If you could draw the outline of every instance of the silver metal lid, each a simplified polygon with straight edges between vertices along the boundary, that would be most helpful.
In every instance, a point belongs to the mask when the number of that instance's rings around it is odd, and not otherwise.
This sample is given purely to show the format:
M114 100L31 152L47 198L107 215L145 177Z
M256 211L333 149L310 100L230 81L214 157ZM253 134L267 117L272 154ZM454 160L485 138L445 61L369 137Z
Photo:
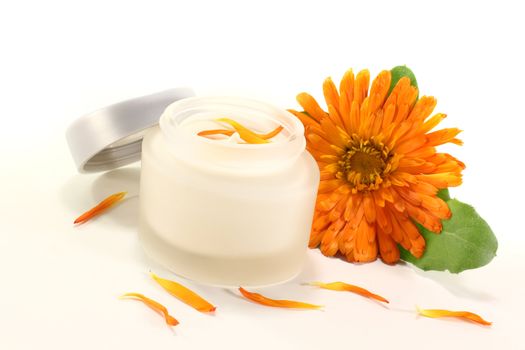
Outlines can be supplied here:
M188 88L176 88L124 101L96 111L79 118L70 125L66 132L66 136L70 151L76 164L78 171L82 173L97 172L114 169L131 163L140 159L142 139L148 129L158 124L160 115L169 104L178 100L194 96L194 92Z

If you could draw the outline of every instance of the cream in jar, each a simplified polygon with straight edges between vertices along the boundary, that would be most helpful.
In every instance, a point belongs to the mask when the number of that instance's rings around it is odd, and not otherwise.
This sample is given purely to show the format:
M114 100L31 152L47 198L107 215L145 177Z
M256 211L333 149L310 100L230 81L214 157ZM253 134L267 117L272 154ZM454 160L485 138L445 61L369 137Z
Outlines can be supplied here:
M147 254L177 274L204 283L225 286L257 286L285 282L300 272L306 253L320 173L316 163L305 149L304 129L300 121L289 113L264 103L240 98L198 97L178 101L167 107L160 119L159 126L149 131L143 140L140 194L140 240ZM284 129L265 144L246 144L236 132L231 136L208 138L196 135L201 131L225 127L216 120L221 118L228 118L236 121L257 133L266 133L281 125Z

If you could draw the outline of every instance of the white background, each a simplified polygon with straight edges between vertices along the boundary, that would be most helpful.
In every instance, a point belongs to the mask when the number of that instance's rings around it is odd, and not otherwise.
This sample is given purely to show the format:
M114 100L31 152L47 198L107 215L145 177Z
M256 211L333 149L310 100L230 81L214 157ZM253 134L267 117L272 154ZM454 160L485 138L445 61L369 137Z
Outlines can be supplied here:
M342 1L259 3L223 1L185 1L121 1L33 1L2 2L0 6L0 349L265 349L269 348L314 349L344 348L353 349L523 349L524 243L523 202L523 96L524 92L523 13L518 2L422 2L388 1L383 3ZM372 75L400 64L408 64L417 75L421 93L438 97L437 110L449 114L445 125L461 127L465 146L449 150L467 163L463 186L452 191L452 195L475 205L479 213L491 224L501 243L497 258L487 267L458 275L422 272L407 265L389 267L379 262L359 266L324 257L316 250L310 250L304 273L286 285L265 289L264 294L278 298L293 298L326 305L326 310L301 312L266 308L238 299L237 292L187 284L219 306L215 316L201 315L163 292L146 274L151 269L166 277L174 277L145 259L135 236L138 198L129 199L106 216L74 229L72 219L109 193L124 190L137 193L138 166L103 175L77 175L63 136L67 125L82 114L117 101L177 86L191 86L200 94L232 94L262 99L285 108L296 108L295 95L304 90L321 99L323 78L331 75L337 83L347 68L370 68ZM298 284L309 280L342 280L364 286L391 299L389 309L354 295L317 290ZM419 318L413 312L415 305L430 308L469 309L494 322L491 328L456 321ZM138 302L117 300L118 294L133 291L142 292L166 304L181 323L172 333L159 316Z

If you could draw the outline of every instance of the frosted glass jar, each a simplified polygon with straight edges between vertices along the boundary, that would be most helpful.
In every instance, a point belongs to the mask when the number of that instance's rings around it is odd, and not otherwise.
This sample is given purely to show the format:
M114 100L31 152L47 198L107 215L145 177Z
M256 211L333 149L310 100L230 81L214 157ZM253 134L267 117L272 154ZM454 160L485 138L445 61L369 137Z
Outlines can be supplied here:
M300 272L306 253L319 179L319 170L315 161L305 149L304 129L300 121L289 113L261 102L239 98L197 97L178 101L167 107L160 119L159 126L149 131L143 140L140 194L140 237L142 245L148 255L177 274L204 283L223 286L257 286L275 284L289 280ZM199 131L217 128L216 119L222 117L232 118L256 132L266 133L281 124L285 129L267 144L245 144L236 134L224 140L215 140L196 135Z

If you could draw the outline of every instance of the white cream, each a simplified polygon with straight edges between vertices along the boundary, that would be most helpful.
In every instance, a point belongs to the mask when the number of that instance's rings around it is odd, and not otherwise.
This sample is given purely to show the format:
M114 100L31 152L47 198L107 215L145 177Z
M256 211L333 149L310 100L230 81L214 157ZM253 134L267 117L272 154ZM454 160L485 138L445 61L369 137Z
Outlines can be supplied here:
M140 238L145 250L150 256L176 273L199 282L225 286L252 286L274 284L288 280L300 271L307 247L319 177L317 165L305 148L304 129L299 120L289 113L260 102L245 99L212 97L185 99L170 105L161 117L160 127L149 132L144 139L142 153ZM285 128L267 144L247 144L237 135L215 139L197 136L198 131L225 128L225 124L217 123L216 118L231 118L257 133L268 133L280 125Z

